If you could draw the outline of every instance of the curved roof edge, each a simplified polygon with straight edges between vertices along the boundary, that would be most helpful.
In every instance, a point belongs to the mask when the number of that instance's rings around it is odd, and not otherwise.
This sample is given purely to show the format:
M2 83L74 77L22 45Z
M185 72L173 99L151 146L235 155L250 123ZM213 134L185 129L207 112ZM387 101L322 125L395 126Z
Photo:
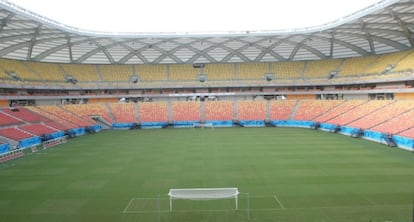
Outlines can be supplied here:
M187 37L203 37L220 36L227 37L250 36L260 36L281 35L304 34L318 32L330 29L357 19L374 12L385 8L399 1L400 0L382 0L365 8L351 14L330 22L320 25L301 28L297 28L276 30L252 30L220 32L140 32L115 32L95 31L82 29L66 25L57 21L50 19L5 0L0 0L0 6L15 13L41 23L50 25L58 29L71 33L85 36L100 37L135 38L146 38L151 37L164 38Z

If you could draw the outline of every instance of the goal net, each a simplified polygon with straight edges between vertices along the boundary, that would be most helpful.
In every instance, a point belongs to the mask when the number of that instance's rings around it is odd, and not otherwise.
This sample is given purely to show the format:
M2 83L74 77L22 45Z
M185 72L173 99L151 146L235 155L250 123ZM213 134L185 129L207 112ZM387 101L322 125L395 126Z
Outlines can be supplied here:
M170 189L168 195L170 199L170 211L174 210L173 209L173 200L176 199L199 200L206 200L229 199L234 199L235 203L235 210L238 210L238 198L239 192L237 188L190 188L188 189Z
M214 124L210 123L193 123L192 126L192 128L209 128L213 129L214 128Z

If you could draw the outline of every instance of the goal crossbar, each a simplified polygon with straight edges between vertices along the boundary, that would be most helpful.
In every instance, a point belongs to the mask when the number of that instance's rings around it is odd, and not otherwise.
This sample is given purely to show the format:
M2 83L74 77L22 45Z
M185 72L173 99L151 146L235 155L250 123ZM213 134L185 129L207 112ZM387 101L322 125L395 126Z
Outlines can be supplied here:
M173 199L177 199L200 200L206 200L225 199L229 199L234 198L235 200L235 209L238 210L238 195L239 193L238 188L187 188L185 189L170 189L168 195L170 198L170 211L172 211Z

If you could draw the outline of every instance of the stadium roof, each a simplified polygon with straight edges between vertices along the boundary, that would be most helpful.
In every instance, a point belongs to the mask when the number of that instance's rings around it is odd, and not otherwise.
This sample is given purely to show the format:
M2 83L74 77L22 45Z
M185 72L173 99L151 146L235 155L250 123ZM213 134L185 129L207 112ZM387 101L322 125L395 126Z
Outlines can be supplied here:
M223 32L198 32L184 33L180 32L158 33L125 33L99 32L84 30L59 23L27 10L5 0L0 0L0 58L6 58L33 61L62 63L107 64L153 64L176 63L180 64L205 63L260 62L314 60L336 58L343 58L381 54L412 49L414 45L413 37L414 21L414 0L384 0L333 22L317 26L295 29L257 31L259 30Z

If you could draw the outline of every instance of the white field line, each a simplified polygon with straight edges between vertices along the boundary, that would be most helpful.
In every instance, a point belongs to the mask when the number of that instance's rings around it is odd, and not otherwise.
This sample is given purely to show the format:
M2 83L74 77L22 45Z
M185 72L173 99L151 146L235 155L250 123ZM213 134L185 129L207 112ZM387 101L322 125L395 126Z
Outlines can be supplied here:
M277 203L278 203L282 210L285 210L286 209L284 205L282 203L278 198L276 194L273 196L273 197Z
M127 213L127 211L130 206L135 199L136 198L134 198L130 199L130 200L125 208L122 212L123 213Z

